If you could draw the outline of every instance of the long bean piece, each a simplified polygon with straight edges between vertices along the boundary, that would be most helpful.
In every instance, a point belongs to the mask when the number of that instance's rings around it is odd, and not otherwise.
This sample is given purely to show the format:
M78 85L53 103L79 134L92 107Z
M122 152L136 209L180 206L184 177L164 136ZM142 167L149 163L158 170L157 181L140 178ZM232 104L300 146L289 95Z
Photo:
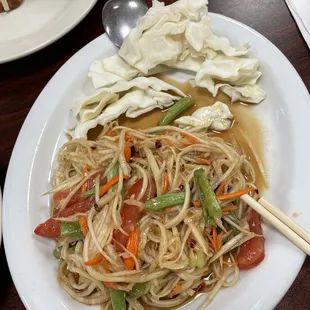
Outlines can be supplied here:
M194 101L192 98L188 97L187 98L183 98L181 99L177 102L168 110L160 121L159 120L158 126L163 126L168 125L174 121L178 116L194 105Z

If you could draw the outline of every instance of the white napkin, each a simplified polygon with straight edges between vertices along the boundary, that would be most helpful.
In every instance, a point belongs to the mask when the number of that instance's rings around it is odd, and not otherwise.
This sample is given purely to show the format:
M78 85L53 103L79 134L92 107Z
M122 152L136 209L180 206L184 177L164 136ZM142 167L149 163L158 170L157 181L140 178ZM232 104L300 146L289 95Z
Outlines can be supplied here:
M298 26L303 36L309 47L310 49L310 5L309 0L286 0L286 2Z

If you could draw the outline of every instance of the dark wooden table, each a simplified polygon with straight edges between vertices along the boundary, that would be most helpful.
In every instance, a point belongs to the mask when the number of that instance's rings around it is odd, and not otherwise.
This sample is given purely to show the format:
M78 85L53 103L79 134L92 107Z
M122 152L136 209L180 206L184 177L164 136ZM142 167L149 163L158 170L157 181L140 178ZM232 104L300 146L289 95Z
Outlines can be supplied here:
M46 84L63 64L75 53L85 45L103 33L101 22L101 8L106 0L99 0L97 4L86 18L73 30L61 39L45 49L23 59L0 65L0 179L2 188L3 188L7 168L13 147L20 129L32 105ZM220 13L242 22L257 30L273 42L290 60L301 76L309 91L310 89L310 52L299 31L286 5L284 0L210 0L209 11ZM307 258L294 284L276 308L278 310L301 310L310 309L310 259ZM0 255L0 275L1 279L0 300L0 309L7 309L20 310L25 309L16 291L8 269L3 246Z

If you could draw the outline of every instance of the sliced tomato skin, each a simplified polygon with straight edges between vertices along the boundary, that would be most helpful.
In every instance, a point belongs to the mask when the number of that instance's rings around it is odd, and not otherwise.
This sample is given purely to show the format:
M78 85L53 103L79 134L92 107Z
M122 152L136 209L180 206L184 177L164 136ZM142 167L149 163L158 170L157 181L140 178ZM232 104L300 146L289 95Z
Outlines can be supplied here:
M65 191L61 191L54 194L53 199L55 203L57 207L63 199L64 199L70 194L71 190L63 190ZM68 207L76 203L85 201L85 200L89 198L84 198L80 196L81 194L81 190L78 190L72 197L69 201L67 205L67 207ZM98 173L94 175L91 178L86 181L86 189L87 191L93 188L94 188L96 179L98 175ZM107 179L101 175L100 176L100 184L102 185L106 183Z
M50 218L45 222L37 226L34 232L36 235L47 238L55 239L59 237L60 237L61 232L60 225L59 221L52 218Z
M143 183L143 179L139 179L136 183L131 186L128 190L125 198L128 199L137 199L142 189ZM144 203L148 200L154 198L156 190L155 183L153 179L152 178L150 183L149 183L144 195L143 196L140 200L140 201Z
M141 219L142 213L140 209L135 205L130 205L125 203L122 208L121 214L122 220L122 229L128 234L133 230L136 225L137 222ZM123 252L123 249L118 245L120 244L125 247L128 239L128 236L124 234L119 230L116 230L114 234L114 238L117 242L115 245L117 253L118 252Z
M237 256L237 264L241 270L245 270L253 268L260 264L263 260L265 256L265 252L264 245L265 241L263 237L255 237L241 245L239 252ZM255 210L251 210L249 214L248 221L249 227L251 232L261 235L263 234L261 224L261 219L259 214Z
M54 239L60 237L61 232L60 229L60 224L58 220L54 219L56 217L68 217L78 213L84 213L90 210L94 205L94 200L95 199L91 198L86 199L84 198L83 200L66 207L65 209L60 212L56 213L53 217L49 219L45 222L37 226L37 227L34 231L35 234L42 237L50 238Z
M54 194L53 199L54 201L56 206L58 206L61 202L63 200L70 194L70 190L66 190L64 191L58 192ZM67 207L68 207L74 204L85 201L85 198L81 197L80 196L80 192L79 192L72 196L72 197L69 201L67 205Z
M143 214L143 210L141 210L138 206L125 203L124 204L121 211L122 223L122 228L128 235L132 231L138 222L141 218ZM141 191L143 183L143 179L140 179L128 189L127 193L125 197L127 199L137 199ZM123 252L122 248L119 244L125 247L128 239L128 236L124 234L119 230L114 232L115 248L118 253ZM154 198L156 190L154 179L149 184L144 195L140 200L141 202L145 202L146 200Z

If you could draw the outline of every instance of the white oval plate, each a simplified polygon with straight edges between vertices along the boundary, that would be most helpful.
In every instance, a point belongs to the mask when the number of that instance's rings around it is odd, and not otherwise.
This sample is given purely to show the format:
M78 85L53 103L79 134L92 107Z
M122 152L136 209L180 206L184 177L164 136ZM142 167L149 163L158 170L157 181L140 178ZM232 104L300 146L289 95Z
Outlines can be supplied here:
M50 188L48 183L56 151L65 141L64 130L68 124L68 115L70 103L81 93L89 93L91 84L87 77L88 69L93 60L114 54L115 50L107 36L102 35L75 54L55 75L45 88L33 106L22 128L13 152L7 175L4 194L4 240L9 267L18 291L27 309L36 310L70 310L89 309L73 300L59 287L56 277L57 262L52 257L54 242L38 238L33 235L34 228L49 217L49 198L41 195ZM286 58L273 44L252 29L233 20L216 14L211 14L215 32L230 38L234 44L251 41L253 54L260 59L264 75L261 81L262 87L267 91L268 97L264 102L253 108L264 124L266 145L265 155L270 179L270 189L266 193L266 197L273 203L281 208L290 216L294 211L303 213L296 220L306 228L310 228L310 216L309 201L304 198L304 193L308 192L308 181L310 173L308 133L310 129L310 104L309 95L300 77ZM293 282L306 256L272 228L264 226L264 231L266 238L266 258L258 268L241 273L240 280L236 286L222 290L208 309L235 310L266 310L274 308ZM197 309L203 298L199 298L186 309Z
M6 62L23 57L41 49L52 43L64 35L77 25L88 13L98 0L24 0L20 7L8 13L0 13L0 63Z

